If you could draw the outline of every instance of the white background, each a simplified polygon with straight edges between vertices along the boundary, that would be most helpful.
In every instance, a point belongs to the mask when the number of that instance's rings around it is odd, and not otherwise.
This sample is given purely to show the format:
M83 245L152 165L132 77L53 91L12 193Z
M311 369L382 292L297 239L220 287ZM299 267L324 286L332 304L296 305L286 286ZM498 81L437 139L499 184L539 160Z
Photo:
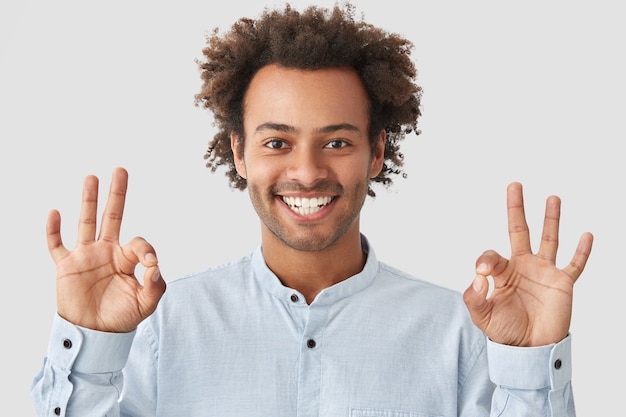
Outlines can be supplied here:
M615 415L622 408L625 366L620 343L624 329L623 272L625 245L624 158L626 94L624 54L625 27L618 1L444 1L355 1L358 12L371 22L410 38L415 44L414 56L423 90L422 136L409 136L404 144L408 179L398 179L392 189L377 188L378 197L365 203L361 228L370 239L380 259L423 278L462 291L472 282L475 257L490 247L508 256L505 209L505 187L511 180L524 183L528 217L535 244L539 240L545 197L556 193L563 199L560 267L568 263L580 234L589 230L597 237L587 269L576 285L573 324L574 386L579 416ZM47 211L57 207L62 213L64 241L73 248L83 176L93 173L101 177L103 194L107 191L112 168L124 165L131 174L122 241L141 234L156 247L163 273L168 280L246 254L259 244L259 225L245 192L230 191L222 171L212 175L201 158L214 131L209 114L192 104L200 85L196 64L207 33L216 25L226 29L237 17L256 17L264 3L248 1L105 2L41 1L4 1L0 7L0 236L3 273L0 300L3 372L2 407L13 415L34 415L28 388L44 357L55 305L54 267L46 248L44 229ZM298 8L310 1L293 1Z

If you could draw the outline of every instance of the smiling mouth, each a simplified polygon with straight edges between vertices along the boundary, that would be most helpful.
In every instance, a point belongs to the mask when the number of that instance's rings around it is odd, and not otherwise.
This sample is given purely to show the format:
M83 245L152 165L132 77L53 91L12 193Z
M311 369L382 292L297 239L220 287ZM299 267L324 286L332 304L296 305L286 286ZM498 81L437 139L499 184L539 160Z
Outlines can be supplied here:
M333 201L333 197L327 197L329 196L313 198L291 197L282 196L282 199L287 205L291 210L300 215L308 215L316 213L329 204Z

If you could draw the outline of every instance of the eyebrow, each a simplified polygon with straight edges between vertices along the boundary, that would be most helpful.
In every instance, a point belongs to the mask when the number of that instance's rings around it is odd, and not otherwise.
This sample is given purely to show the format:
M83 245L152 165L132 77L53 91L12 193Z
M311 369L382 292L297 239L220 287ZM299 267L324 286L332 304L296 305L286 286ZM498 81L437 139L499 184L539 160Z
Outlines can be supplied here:
M360 129L356 126L352 124L348 123L339 123L325 126L315 129L315 134L326 134L344 130L356 132L360 132ZM294 133L298 130L293 126L290 125L272 122L267 122L259 125L255 130L255 132L260 132L266 130L271 130L278 131L286 133Z

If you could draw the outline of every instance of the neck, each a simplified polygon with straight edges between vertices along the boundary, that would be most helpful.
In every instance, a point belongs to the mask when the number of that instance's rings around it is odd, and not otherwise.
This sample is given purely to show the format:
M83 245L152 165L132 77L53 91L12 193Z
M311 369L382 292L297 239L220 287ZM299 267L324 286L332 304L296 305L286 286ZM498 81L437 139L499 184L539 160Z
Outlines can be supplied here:
M360 272L365 265L366 255L362 250L358 227L351 229L336 242L321 251L301 251L288 246L263 226L262 235L262 241L263 253L266 264L285 286L301 292L309 305L322 290L340 282Z

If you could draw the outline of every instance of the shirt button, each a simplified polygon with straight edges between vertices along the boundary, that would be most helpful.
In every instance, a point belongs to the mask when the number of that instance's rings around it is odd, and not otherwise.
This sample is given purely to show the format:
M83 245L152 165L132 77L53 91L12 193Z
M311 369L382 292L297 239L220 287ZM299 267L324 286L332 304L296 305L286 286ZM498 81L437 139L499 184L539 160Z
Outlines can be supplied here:
M311 349L316 347L316 343L315 340L311 339L310 338L307 342L307 347Z
M295 303L299 301L299 298L297 294L293 294L290 296L290 300Z
M63 343L64 348L69 349L72 347L72 343L70 339L65 339L64 338Z
M559 359L557 359L554 364L555 369L560 369L562 365L562 361Z
M59 415L61 414L61 410L60 407L56 407L54 410L54 414L58 416Z

